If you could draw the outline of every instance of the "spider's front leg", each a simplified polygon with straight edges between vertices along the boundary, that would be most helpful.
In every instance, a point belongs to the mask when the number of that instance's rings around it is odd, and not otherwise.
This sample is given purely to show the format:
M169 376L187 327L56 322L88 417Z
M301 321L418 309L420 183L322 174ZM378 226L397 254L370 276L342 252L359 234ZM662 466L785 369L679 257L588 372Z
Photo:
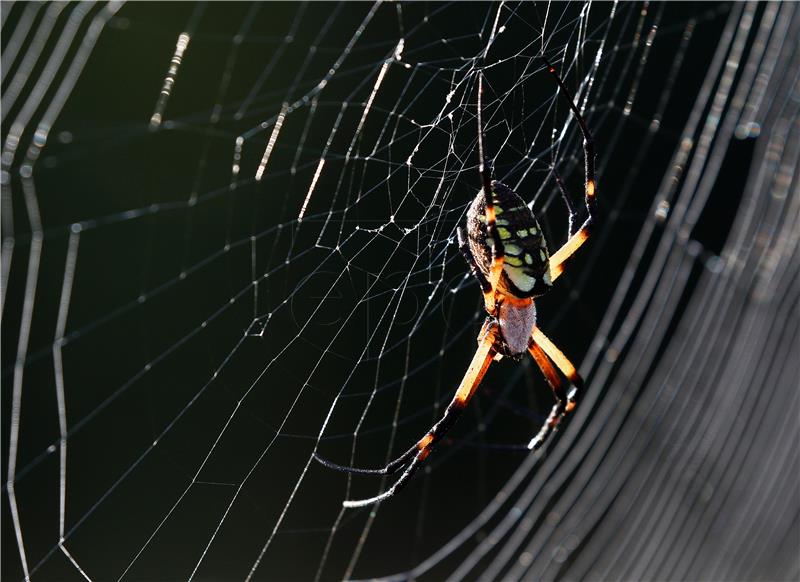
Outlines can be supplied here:
M543 374L554 395L556 401L548 417L537 435L528 444L529 449L539 449L546 440L550 433L556 429L560 422L566 410L566 395L562 379L559 377L554 367L542 349L535 342L531 342L529 349L530 353Z
M556 401L549 416L537 435L529 442L528 449L539 449L552 432L557 429L562 419L575 408L578 396L583 387L583 381L572 363L538 327L534 327L531 338L529 351L541 370L552 390ZM573 387L568 396L562 379L558 374L553 363L571 383Z
M573 387L568 396L566 406L565 412L569 413L575 408L578 399L584 387L583 380L572 363L565 355L538 327L534 327L532 334L532 340L541 347L546 354L558 368L565 377L569 380Z
M452 427L458 419L474 394L495 355L494 345L497 337L496 324L489 319L482 330L477 350L459 387L440 420L410 449L397 459L381 469L359 469L337 465L314 455L317 460L329 468L354 473L381 474L385 475L394 473L405 467L404 471L395 483L384 493L370 498L359 500L348 500L343 502L343 507L360 507L376 503L392 496L406 485L428 457L436 445Z

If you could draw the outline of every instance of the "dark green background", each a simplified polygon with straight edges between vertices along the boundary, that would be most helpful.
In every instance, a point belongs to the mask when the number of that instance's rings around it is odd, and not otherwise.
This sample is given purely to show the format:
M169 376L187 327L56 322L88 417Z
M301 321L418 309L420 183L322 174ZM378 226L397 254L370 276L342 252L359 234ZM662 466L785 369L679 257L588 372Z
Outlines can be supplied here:
M69 426L95 415L68 439L67 547L95 580L117 578L182 493L242 397L242 403L223 439L185 498L126 575L134 581L188 577L240 482L247 479L197 574L198 579L241 579L247 574L305 467L336 392L344 391L318 450L333 461L348 463L354 428L372 391L378 389L361 432L356 460L361 467L383 464L402 378L407 374L393 452L402 451L429 426L464 372L482 319L477 285L461 280L467 269L455 249L453 232L477 188L473 83L461 85L455 101L471 105L422 141L410 174L401 167L423 134L408 119L429 123L441 109L443 97L482 48L496 5L411 3L382 5L320 100L294 176L290 171L305 118L302 112L289 117L262 183L252 179L272 126L246 141L239 182L229 190L235 137L275 117L320 26L332 23L319 52L294 89L292 100L312 89L349 40L373 4L309 4L298 21L297 33L240 120L235 115L302 8L294 3L263 4L244 36L217 124L209 122L233 39L251 8L248 3L170 3L129 3L110 21L65 108L36 169L35 182L46 233L24 384L18 467L29 468L16 485L29 564L38 564L58 542L58 454L41 454L59 439L51 351L70 223L84 223L63 353ZM594 239L551 295L539 301L540 326L578 363L584 355L661 181L727 14L714 4L667 4L629 116L621 112L637 70L627 64L640 4L622 4L613 27L605 27L610 5L592 7L582 78L603 32L610 37L599 77L607 80L590 98L587 118L597 138L602 222ZM380 508L353 576L382 575L407 569L450 539L486 505L526 454L514 446L527 443L550 408L549 392L531 364L504 362L492 369L471 408L419 478L400 496ZM520 83L520 75L536 71L537 27L546 5L517 6L508 30L490 50L488 72L487 143L498 177L515 185L522 177L519 161L525 150L542 160L518 187L540 216L553 247L564 238L567 218L547 170L553 111L546 107L556 91L543 71ZM256 577L273 580L312 578L345 494L346 477L311 464ZM7 464L9 408L30 237L18 182L14 181L15 248L3 321L3 468ZM737 202L751 146L744 142L732 149L702 225L693 235L710 253L720 250ZM397 138L383 138L377 161L356 160L344 171L343 160L382 62L403 34L409 71L393 64L362 133L363 153L374 143L388 115ZM630 173L685 27L691 17L699 22L645 165ZM179 34L196 15L199 19L166 110L166 127L151 133L147 125ZM342 577L369 511L343 515L322 578ZM295 221L321 152L344 100L349 104L302 226ZM560 152L563 175L580 202L580 150L573 124ZM6 496L3 505L3 578L22 578ZM575 36L579 6L555 6L561 25L547 47L555 57ZM79 579L57 548L36 573L39 580ZM354 476L350 497L375 494L379 479ZM4 44L22 8L5 5ZM441 166L449 146L462 158L465 169ZM241 338L273 312L262 337ZM393 212L397 223L379 236L363 231L386 223ZM253 252L259 285L257 300L250 285ZM567 109L559 101L556 127L561 128ZM123 219L129 209L144 209L141 217ZM396 295L411 270L406 293ZM156 447L151 444L177 418Z

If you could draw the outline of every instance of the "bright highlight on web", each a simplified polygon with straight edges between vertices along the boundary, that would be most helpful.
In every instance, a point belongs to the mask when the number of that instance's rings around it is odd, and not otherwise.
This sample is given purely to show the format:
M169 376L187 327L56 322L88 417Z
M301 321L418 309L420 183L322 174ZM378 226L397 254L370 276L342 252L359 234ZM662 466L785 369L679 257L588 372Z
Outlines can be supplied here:
M552 580L792 580L800 573L797 481L800 261L799 7L792 3L240 3L2 2L1 305L2 318L3 580Z

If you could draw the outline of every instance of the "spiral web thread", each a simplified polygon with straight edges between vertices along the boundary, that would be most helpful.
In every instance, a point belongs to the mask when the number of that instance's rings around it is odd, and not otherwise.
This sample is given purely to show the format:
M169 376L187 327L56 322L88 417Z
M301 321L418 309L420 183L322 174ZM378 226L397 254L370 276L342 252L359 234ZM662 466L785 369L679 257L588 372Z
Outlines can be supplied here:
M797 579L798 562L798 282L800 108L800 14L793 3L716 5L638 4L285 4L185 4L159 15L145 3L3 3L2 302L3 330L4 578L347 579ZM537 57L542 50L555 61L597 138L602 221L586 249L540 307L541 326L579 363L588 388L572 419L545 450L529 455L524 446L549 410L548 392L529 364L497 366L455 431L402 496L365 511L344 510L340 502L390 486L387 481L329 472L312 460L315 451L349 465L378 466L392 458L439 417L461 375L482 319L477 288L458 253L455 233L477 188L475 70L484 66L487 147L496 176L518 190L537 213L552 247L564 240L566 214L550 171L554 165L578 198L582 177L580 134ZM746 164L730 162L744 149Z

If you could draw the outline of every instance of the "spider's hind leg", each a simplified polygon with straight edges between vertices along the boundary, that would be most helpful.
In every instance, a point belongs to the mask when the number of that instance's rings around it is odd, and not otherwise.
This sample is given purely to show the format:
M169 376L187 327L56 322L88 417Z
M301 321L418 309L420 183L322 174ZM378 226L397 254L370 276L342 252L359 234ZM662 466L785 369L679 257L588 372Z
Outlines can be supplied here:
M484 144L484 134L482 104L483 90L483 74L479 71L478 82L478 103L477 112L478 134L479 170L485 202L485 215L487 231L492 249L492 259L488 278L488 282L491 288L491 294L484 292L487 313L495 314L496 301L494 292L497 288L502 273L505 257L505 252L503 242L497 230L496 219L491 178L491 168L486 162Z
M567 242L550 257L550 278L553 282L562 274L567 263L575 253L588 239L594 227L597 212L595 166L595 154L594 139L583 117L573 101L573 97L554 67L545 56L540 55L565 98L579 126L583 139L585 184L584 188L585 204L589 215L576 233L571 234Z
M553 166L552 171L553 175L561 193L569 214L568 223L568 238L572 237L575 233L576 220L577 216L577 211L568 193L561 177Z

